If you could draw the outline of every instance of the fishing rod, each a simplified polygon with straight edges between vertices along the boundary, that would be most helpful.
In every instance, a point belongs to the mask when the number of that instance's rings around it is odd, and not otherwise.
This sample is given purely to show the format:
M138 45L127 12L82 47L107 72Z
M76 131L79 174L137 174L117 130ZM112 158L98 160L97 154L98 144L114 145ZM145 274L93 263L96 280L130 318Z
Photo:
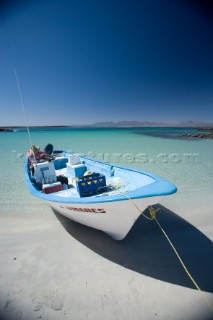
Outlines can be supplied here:
M17 85L20 99L23 112L25 121L25 125L27 129L29 139L30 147L31 149L32 145L32 141L29 128L27 118L25 109L23 101L20 87L18 78L15 66L14 67L14 71ZM34 155L34 152L33 153Z

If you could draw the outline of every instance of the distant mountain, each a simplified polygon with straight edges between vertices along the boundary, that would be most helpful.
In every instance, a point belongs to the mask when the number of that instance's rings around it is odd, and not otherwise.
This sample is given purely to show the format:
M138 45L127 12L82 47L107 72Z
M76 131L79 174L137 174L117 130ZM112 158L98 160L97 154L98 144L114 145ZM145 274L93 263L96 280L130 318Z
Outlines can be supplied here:
M92 127L115 127L116 125L116 123L111 121L107 121L105 122L97 122L88 126Z
M213 123L204 122L200 121L201 122L189 121L182 121L184 122L179 122L178 125L182 127L213 127Z
M169 123L163 122L140 121L133 120L129 121L127 121L129 120L125 120L116 122L110 121L108 121L96 122L92 124L85 124L77 125L79 124L65 125L60 125L34 126L30 126L30 129L38 128L42 129L43 128L97 128L116 128L149 127L182 127L203 128L213 128L213 122L206 122L186 121ZM1 132L8 130L14 131L14 129L16 129L27 128L24 126L1 126L0 129Z
M113 121L101 122L97 122L93 124L89 125L92 127L107 127L105 128L114 127L139 127L162 126L168 126L168 124L159 122L139 121L134 121L136 120L131 121L123 120L125 121L111 122Z
M102 127L106 128L121 127L213 127L213 123L201 122L190 121L173 123L156 122L144 121L134 121L136 120L129 121L126 120L122 121L115 122L111 121L101 122L97 122L95 123L90 125L90 127L102 128Z

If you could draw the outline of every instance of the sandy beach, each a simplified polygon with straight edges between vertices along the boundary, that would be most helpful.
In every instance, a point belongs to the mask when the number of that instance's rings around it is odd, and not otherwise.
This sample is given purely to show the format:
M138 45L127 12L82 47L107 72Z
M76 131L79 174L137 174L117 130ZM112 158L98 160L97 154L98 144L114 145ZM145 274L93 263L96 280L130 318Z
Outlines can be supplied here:
M181 319L208 320L212 319L213 313L207 305L186 274L164 236L156 224L140 217L124 241L118 242L113 240L103 233L68 220L55 212L48 206L36 199L37 205L31 207L31 214L21 214L1 215L0 232L1 238L0 257L0 289L1 295L0 300L1 320L10 320L49 319L54 320L117 319L121 320L142 319ZM204 292L208 300L213 303L212 267L213 263L212 244L210 237L213 233L213 226L208 223L202 225L202 233L199 229L199 225L192 225L165 207L160 205L159 221L172 240L191 273ZM204 235L206 230L209 237Z
M27 150L27 139L26 132L4 133L0 136L1 140L0 169L1 176L0 187L1 192L0 205L0 320L29 320L33 319L54 320L156 320L213 320L213 313L187 275L170 245L155 221L148 221L142 216L138 219L127 237L122 241L115 241L103 233L68 220L55 212L44 202L32 196L27 188L23 175L24 157L18 157ZM87 138L94 143L89 147L98 154L105 148L105 152L137 153L144 151L154 162L124 164L156 173L174 183L179 190L176 194L162 198L159 205L158 220L170 238L192 276L203 291L208 300L213 304L213 251L212 247L213 233L212 204L212 141L192 142L187 140L163 139L136 134L135 130L107 130L102 132L86 131ZM85 130L33 131L33 140L42 147L47 141L54 141L54 145L68 150L70 141L74 150L89 150L81 138L85 136ZM163 152L169 154L199 154L198 162L179 161L157 162L157 156Z

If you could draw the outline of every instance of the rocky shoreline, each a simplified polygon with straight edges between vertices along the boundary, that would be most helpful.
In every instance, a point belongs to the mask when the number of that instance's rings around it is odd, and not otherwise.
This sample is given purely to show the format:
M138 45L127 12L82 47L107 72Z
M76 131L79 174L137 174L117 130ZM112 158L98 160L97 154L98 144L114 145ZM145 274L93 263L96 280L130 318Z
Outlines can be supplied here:
M6 128L0 128L0 132L14 132L14 130Z
M206 128L208 127L204 128L197 128L196 131L203 131L201 132L181 134L177 136L179 137L193 138L204 139L213 139L213 128L211 127Z
M208 139L213 139L213 133L204 134L190 133L186 133L188 134L184 134L178 135L178 137L182 137L193 138Z

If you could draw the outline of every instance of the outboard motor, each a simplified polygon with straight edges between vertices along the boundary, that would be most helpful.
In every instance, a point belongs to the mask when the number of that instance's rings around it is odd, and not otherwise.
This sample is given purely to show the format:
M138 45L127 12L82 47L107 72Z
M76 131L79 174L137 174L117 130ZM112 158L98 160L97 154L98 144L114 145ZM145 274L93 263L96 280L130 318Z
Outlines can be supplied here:
M47 144L45 148L44 147L44 152L45 150L46 154L51 155L53 152L53 145L51 144Z

